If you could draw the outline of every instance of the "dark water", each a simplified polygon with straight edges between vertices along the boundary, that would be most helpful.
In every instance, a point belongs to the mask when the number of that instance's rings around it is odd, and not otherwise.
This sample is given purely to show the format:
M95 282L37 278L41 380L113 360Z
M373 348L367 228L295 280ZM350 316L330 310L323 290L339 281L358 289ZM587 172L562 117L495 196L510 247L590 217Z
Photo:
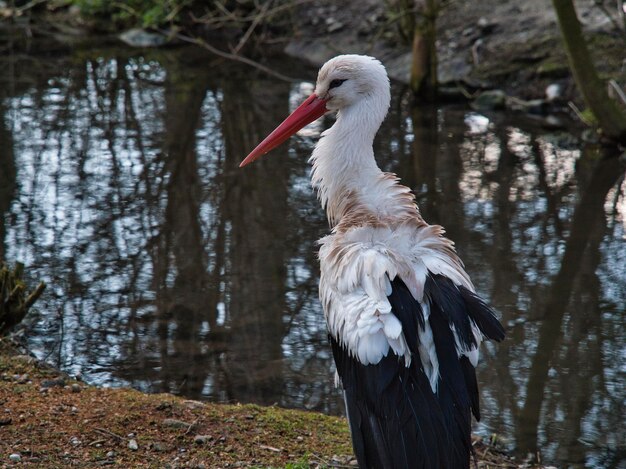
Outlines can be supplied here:
M315 125L251 167L239 171L238 163L302 98L316 72L286 59L271 65L303 81L289 84L188 49L136 52L114 48L40 48L16 44L2 50L0 76L0 259L25 262L33 279L42 279L50 285L26 327L27 342L39 356L98 385L135 387L150 392L168 392L221 402L254 402L342 413L341 397L333 385L333 368L317 293L318 271L315 240L327 231L325 218L309 186L307 159L319 130L331 122ZM479 373L484 418L474 429L484 435L495 433L520 454L540 451L544 460L571 467L625 467L626 333L626 187L623 167L616 158L605 161L570 134L545 131L518 116L482 116L459 106L411 109L395 85L391 112L375 144L383 169L397 172L414 191L426 220L446 226L480 292L492 302L509 330L506 342L484 348Z

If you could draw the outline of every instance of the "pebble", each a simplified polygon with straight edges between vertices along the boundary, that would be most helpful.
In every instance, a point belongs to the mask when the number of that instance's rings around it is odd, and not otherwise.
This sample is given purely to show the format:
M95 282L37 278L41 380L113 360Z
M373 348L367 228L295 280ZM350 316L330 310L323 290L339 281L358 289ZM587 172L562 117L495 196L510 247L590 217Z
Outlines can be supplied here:
M199 445L204 444L205 444L214 438L210 435L196 435L194 438L194 443Z
M172 446L165 443L156 441L152 443L152 449L158 452L165 452L169 451L173 449Z
M74 445L72 446L77 446L81 444L81 442L78 437L73 437L71 438L70 439L70 444Z
M128 448L133 451L139 450L138 449L138 444L136 440L135 439L131 439L128 444Z
M13 462L17 462L21 461L21 455L17 453L13 453L9 455L9 459Z
M328 33L332 33L341 30L344 26L344 24L340 22L336 22L328 26L327 31Z
M108 458L112 458L116 456L116 455L115 451L110 451L106 453L106 457Z
M73 383L71 386L71 392L74 393L80 393L81 391L81 387L77 383Z
M553 83L549 85L548 85L545 90L546 100L549 101L553 101L558 99L562 97L562 88L559 84Z

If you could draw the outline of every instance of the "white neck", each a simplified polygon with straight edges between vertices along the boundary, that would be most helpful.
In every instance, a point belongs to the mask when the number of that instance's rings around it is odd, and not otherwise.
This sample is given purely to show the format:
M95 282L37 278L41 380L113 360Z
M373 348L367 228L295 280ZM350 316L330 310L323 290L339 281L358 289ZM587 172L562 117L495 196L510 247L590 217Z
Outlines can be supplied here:
M336 225L346 213L349 202L356 198L365 203L366 195L372 193L383 174L376 164L373 151L373 140L385 116L389 101L389 96L384 94L377 99L372 95L366 97L357 103L339 111L334 125L322 134L322 137L316 146L311 158L313 164L312 183L317 190L322 205L326 210L331 227Z

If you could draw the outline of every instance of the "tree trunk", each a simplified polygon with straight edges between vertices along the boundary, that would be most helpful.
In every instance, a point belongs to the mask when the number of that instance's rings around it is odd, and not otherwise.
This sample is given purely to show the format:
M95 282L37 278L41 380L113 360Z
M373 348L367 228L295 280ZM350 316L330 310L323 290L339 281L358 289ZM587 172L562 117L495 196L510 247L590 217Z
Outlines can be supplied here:
M621 143L626 143L626 114L608 96L605 83L598 77L582 33L582 29L572 0L552 0L557 15L562 37L564 42L570 66L579 90L582 94L586 105L592 112L596 118L601 129L606 136Z
M436 39L436 22L438 11L438 6L436 0L427 0L420 15L420 20L416 23L413 36L412 53L412 60L410 82L410 86L413 93L416 98L427 101L435 101L437 92L437 62Z

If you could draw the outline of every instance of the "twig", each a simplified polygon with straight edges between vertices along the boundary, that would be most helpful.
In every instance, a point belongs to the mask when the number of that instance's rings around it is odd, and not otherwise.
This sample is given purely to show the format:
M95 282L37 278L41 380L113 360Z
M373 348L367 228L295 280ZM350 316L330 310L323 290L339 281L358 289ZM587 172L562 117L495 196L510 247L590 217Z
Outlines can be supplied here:
M20 14L26 11L35 7L40 4L44 3L48 0L32 0L32 1L20 7L16 7L15 10L18 14Z
M237 61L253 67L278 79L289 82L296 82L296 79L286 76L248 58L220 50L212 46L199 38L194 38L177 33L173 36L185 42L197 45L205 49L214 54L227 59ZM167 31L158 30L161 34L168 35Z
M263 5L260 13L255 17L250 26L242 37L237 45L233 50L233 54L237 55L241 49L245 44L258 24L259 24L264 15L267 11L269 7L272 3L272 0L269 0Z
M214 4L226 15L219 17L212 17L208 18L202 17L199 18L190 13L190 17L194 22L209 25L216 23L225 23L229 21L234 22L245 23L256 20L259 16L263 19L268 16L271 16L283 10L298 6L302 4L311 2L316 0L294 0L294 1L282 4L262 14L259 13L242 17L238 17L228 10L222 5L217 2Z
M614 90L617 95L626 106L626 95L617 82L613 79L612 79L608 81L609 91L610 93L611 88Z
M46 287L46 285L44 282L40 282L33 292L31 292L24 302L23 308L24 310L28 310L35 302L40 296L43 292Z
M120 440L121 441L123 441L125 438L110 431L102 428L97 428L94 428L94 430L100 433L106 434L110 436L112 436Z
M270 446L261 444L258 446L262 449L268 450L270 451L279 453L282 452L282 449L277 448Z
M594 2L596 7L601 10L601 11L607 18L610 21L617 31L621 31L622 29L622 25L620 25L619 21L613 17L613 15L602 2L598 1ZM619 7L619 5L617 9L618 13L618 18L621 19L619 11L620 11Z
M570 107L581 121L587 125L591 127L593 126L591 122L587 119L584 117L582 113L574 103L570 101L571 102L568 102L569 107Z
M196 428L198 421L198 419L195 420L195 421L190 424L189 425L185 433L184 434L185 436L189 434L192 430Z

